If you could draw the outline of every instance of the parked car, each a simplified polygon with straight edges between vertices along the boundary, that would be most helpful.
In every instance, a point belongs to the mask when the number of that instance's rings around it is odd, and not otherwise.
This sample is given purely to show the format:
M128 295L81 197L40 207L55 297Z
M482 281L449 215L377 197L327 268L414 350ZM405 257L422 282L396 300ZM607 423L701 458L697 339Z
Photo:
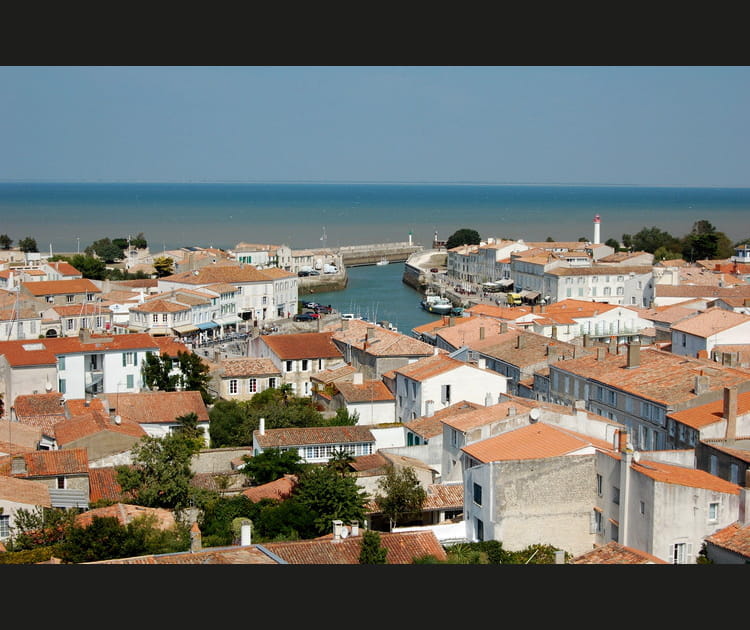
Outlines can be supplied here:
M438 273L439 271L439 269L434 267L430 269L431 274L432 273Z
M306 271L299 271L297 275L300 277L305 277L310 275L310 272Z
M308 301L302 300L301 305L305 308L315 309L316 307L321 306L316 303L316 302L312 301Z
M319 271L315 270L313 270L307 273L310 276L317 276L321 275Z
M303 321L311 321L315 320L319 318L319 314L309 311L300 313L294 315L293 320L294 322Z
M316 313L323 314L329 314L333 312L333 308L329 305L316 305L314 309Z

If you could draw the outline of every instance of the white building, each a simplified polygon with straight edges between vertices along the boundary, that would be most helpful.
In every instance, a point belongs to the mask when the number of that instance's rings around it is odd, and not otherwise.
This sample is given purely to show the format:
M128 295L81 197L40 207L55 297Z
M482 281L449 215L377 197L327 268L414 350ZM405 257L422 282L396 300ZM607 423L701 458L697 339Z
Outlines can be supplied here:
M672 342L671 351L676 354L695 357L700 353L705 353L709 356L715 346L720 345L750 344L750 315L718 308L711 308L706 311L680 321L672 325L671 330Z

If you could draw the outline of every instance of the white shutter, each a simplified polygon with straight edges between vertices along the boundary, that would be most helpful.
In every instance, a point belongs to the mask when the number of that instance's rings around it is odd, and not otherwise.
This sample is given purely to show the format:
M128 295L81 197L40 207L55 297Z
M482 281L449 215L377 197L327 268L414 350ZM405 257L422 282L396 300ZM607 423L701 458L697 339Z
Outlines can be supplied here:
M669 550L668 558L670 563L674 563L674 561L675 545L670 545Z
M694 559L692 551L693 545L692 543L687 543L686 547L687 547L686 563L688 564L692 564L694 563Z

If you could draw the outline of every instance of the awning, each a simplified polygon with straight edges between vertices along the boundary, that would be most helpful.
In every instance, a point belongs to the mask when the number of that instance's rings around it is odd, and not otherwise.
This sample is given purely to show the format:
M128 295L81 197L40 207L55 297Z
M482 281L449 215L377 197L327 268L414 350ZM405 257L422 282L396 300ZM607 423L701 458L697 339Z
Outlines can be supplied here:
M540 296L540 292L530 291L522 291L520 294L522 298L525 298L531 300L538 298Z
M233 317L216 318L215 322L219 324L224 326L236 324L240 322L241 320L235 316L231 316Z
M174 325L172 329L176 332L180 334L185 334L197 331L199 328L192 324L187 324L185 325L175 326Z
M167 336L172 335L172 331L170 328L162 327L152 327L147 330L148 334L152 335L161 336Z
M513 279L502 279L496 282L501 286L510 286L514 283Z
M211 322L207 322L201 323L196 324L197 328L201 330L205 330L213 328L217 328L219 325L212 321Z

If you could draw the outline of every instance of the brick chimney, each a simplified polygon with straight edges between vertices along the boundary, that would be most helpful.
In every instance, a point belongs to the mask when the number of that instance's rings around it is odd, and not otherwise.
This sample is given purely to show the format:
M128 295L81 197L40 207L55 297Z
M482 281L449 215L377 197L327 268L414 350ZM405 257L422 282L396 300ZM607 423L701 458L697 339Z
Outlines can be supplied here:
M200 551L202 548L201 532L197 522L194 522L190 529L190 551L195 552Z
M709 391L709 377L706 375L700 374L695 376L695 380L694 393L698 396L703 394Z
M503 321L499 323L499 332L500 334L507 333L508 331L508 326L507 322Z
M516 339L517 343L516 344L516 348L520 349L524 347L525 343L525 339L523 334L524 333L520 332Z
M627 367L630 369L640 366L640 344L630 342L627 346Z
M361 385L363 384L363 373L361 372L357 372L352 374L352 384L356 384Z
M726 421L725 440L736 440L737 411L737 400L738 392L737 387L725 387L723 401L723 417Z
M606 348L602 346L598 346L597 348L596 346L596 353L597 353L596 357L598 361L600 361L604 360L606 356L607 350Z
M480 340L484 340L485 338L485 327L483 326L482 325L479 329L479 338Z
M744 526L750 524L750 469L748 469L745 474L745 485L740 490L739 515L739 522L740 526Z

